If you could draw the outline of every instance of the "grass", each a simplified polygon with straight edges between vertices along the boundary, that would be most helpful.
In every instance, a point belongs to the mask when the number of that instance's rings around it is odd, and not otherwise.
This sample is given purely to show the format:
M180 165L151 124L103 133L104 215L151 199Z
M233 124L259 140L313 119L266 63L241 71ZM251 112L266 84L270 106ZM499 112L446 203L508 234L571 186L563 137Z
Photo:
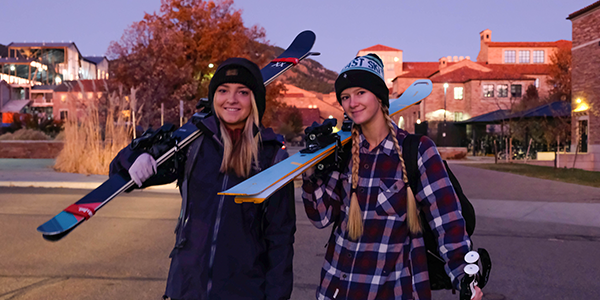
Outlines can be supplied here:
M129 143L133 126L125 124L121 110L128 106L124 97L114 93L108 96L106 107L102 109L106 118L103 121L98 107L99 99L69 99L74 106L70 109L69 120L65 123L64 136L64 146L56 160L54 167L56 171L87 174L108 174L110 163L117 153ZM83 116L76 117L78 108L83 111ZM88 95L84 91L83 95Z
M595 187L600 188L600 172L588 171L579 169L555 168L551 167L509 163L501 163L497 164L468 164L471 166L491 170L512 173L536 178L553 180L563 182Z

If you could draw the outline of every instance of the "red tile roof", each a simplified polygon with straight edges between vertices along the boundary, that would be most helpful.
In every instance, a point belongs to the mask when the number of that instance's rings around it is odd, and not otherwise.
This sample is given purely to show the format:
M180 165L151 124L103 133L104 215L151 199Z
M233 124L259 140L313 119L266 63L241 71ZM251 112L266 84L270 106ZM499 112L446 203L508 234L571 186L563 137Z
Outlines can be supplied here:
M565 40L559 40L552 42L487 42L486 44L490 47L516 47L520 48L525 47L548 47L571 48L572 42Z
M429 78L433 83L462 83L467 82L473 80L524 80L528 79L533 80L533 79L524 77L523 74L517 72L499 71L495 71L485 72L473 69L466 67L464 67L442 75L441 74L435 75Z
M426 78L432 75L439 70L439 62L404 62L402 65L403 71L408 71L408 73L398 76L404 78Z
M525 75L544 75L549 74L549 64L490 64L485 66L492 69L496 71L505 72L519 73Z
M570 14L567 18L568 19L572 19L590 11L596 8L600 7L600 1L598 1L577 11Z
M379 44L373 46L360 50L359 49L359 53L361 51L401 51L401 50L394 48L386 46Z

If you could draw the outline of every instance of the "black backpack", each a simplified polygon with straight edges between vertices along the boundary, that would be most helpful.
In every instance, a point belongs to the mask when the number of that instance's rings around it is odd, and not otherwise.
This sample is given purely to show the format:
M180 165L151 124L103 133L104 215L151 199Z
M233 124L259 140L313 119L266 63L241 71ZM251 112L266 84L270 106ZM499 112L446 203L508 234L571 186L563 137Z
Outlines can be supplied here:
M455 290L444 268L445 263L438 251L439 247L434 235L422 212L420 212L419 216L421 223L421 227L423 230L423 236L427 253L427 260L430 284L432 290L450 289ZM420 174L417 163L418 159L418 149L422 135L409 134L405 138L402 145L403 158L404 158L409 185L414 192L416 192ZM443 162L453 187L460 201L462 214L465 220L467 233L470 237L474 232L476 221L474 208L467 198L464 194L458 181L450 169L445 159Z

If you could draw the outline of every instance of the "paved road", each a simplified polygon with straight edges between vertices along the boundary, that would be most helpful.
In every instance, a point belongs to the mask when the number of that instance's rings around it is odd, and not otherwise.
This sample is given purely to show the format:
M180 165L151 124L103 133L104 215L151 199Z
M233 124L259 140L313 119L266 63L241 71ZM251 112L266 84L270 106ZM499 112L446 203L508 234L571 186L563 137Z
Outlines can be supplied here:
M91 220L57 243L45 242L35 230L37 226L86 193L86 190L0 187L0 239L4 241L0 248L0 299L159 299L163 292L169 264L168 254L174 241L173 229L179 210L180 199L177 194L142 191L120 197L104 208ZM452 167L478 212L477 229L473 239L475 247L483 247L490 251L494 264L491 280L485 291L485 299L595 299L600 288L600 282L593 279L600 277L600 260L593 250L600 246L600 224L594 222L600 214L599 189L529 178L453 164ZM294 267L295 279L293 299L313 299L324 254L324 245L330 230L317 230L306 219L297 189L297 228ZM456 295L444 291L435 293L435 299L457 299ZM11 169L0 165L0 174L10 176ZM22 174L26 175L27 168L22 167Z

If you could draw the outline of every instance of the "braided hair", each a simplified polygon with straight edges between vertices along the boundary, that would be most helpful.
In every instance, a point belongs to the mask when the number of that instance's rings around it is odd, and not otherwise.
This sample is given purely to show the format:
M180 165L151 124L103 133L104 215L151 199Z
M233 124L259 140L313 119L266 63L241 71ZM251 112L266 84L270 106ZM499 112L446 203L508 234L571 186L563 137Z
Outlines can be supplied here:
M358 240L362 236L363 230L363 219L362 214L356 193L359 179L358 173L360 164L359 145L359 136L358 125L354 125L352 129L352 148L351 152L352 156L351 197L348 218L348 227L349 237L354 240ZM416 202L413 192L408 183L408 178L406 172L406 168L401 149L396 136L396 132L389 114L389 110L387 106L381 105L381 100L378 99L385 119L393 141L394 147L398 153L402 169L403 178L402 179L406 186L407 198L407 221L410 232L415 233L421 232L421 229Z

